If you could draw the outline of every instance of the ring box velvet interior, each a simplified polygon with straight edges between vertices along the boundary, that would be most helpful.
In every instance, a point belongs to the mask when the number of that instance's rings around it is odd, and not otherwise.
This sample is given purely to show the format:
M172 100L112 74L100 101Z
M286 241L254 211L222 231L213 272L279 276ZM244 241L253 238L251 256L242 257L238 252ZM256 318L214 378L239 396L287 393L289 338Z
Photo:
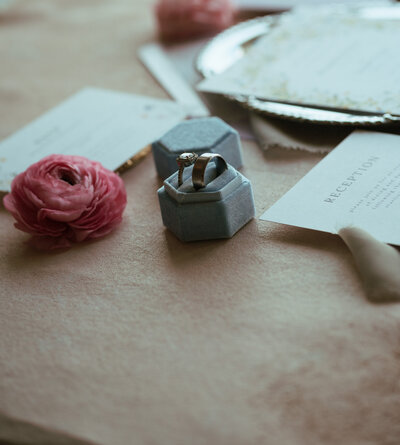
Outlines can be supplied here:
M205 174L205 187L196 191L193 187L191 174L192 175L193 166L184 169L182 186L178 187L178 173L176 172L164 181L164 186L158 190L158 194L163 223L171 231L182 241L191 241L224 238L230 238L241 228L254 217L255 211L253 194L250 181L230 165L217 177L216 165L208 165Z
M240 138L236 130L217 117L210 117L184 121L174 127L158 140L152 144L152 148L153 156L158 175L163 179L167 178L179 169L176 160L181 153L188 152L193 152L199 155L206 152L217 153L224 157L227 162L237 169L243 166Z

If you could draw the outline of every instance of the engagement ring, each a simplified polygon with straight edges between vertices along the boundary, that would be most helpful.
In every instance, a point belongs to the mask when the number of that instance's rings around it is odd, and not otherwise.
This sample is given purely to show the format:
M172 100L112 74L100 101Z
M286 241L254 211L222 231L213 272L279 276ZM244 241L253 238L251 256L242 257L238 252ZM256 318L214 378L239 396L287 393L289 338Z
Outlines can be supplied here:
M176 159L177 163L179 167L178 176L178 187L182 186L183 180L183 172L184 168L189 166L195 163L199 156L195 153L181 153Z

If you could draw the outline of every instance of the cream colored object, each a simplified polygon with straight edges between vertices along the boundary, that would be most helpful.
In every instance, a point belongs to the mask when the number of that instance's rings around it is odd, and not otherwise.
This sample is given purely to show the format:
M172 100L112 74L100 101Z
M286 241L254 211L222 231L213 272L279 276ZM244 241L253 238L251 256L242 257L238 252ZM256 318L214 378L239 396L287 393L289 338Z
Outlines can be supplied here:
M395 301L400 300L400 253L393 247L378 241L365 231L355 227L347 227L340 230L339 234L351 251L361 276L367 296L371 300L377 302Z

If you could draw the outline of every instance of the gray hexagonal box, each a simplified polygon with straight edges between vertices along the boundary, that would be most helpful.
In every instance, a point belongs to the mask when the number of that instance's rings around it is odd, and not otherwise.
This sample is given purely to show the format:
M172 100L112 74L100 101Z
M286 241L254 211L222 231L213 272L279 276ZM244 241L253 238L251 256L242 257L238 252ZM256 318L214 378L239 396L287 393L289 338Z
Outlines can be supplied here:
M173 128L158 140L152 144L152 151L158 175L164 180L178 170L176 159L182 152L193 152L199 155L206 152L217 153L223 156L227 162L237 169L243 166L240 138L237 131L220 119L216 117L209 117L184 121Z
M177 172L164 181L164 185L158 190L158 194L163 223L170 230L182 241L191 241L224 238L230 238L241 228L254 217L255 211L251 182L229 164L228 169L217 176L217 170L215 165L210 165L206 171L205 180L206 186L198 191L194 189L191 177L193 166L186 168L183 174L183 184L178 188L178 176Z

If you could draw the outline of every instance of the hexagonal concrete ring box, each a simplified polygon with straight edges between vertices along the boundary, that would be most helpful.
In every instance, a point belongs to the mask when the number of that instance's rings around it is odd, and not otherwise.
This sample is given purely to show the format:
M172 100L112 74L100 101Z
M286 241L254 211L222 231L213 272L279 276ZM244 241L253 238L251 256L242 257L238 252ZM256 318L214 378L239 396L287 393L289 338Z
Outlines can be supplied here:
M251 184L248 179L231 166L221 174L217 175L215 166L211 166L207 171L207 185L199 190L194 189L191 178L193 167L188 167L185 171L183 184L178 186L177 172L172 175L164 181L164 185L158 191L159 202L164 225L182 241L191 241L233 237L235 233L254 217L255 211L253 194Z
M214 117L184 121L173 128L152 144L153 155L158 175L163 179L165 179L178 170L176 159L182 152L193 152L199 155L206 152L217 153L224 157L227 162L237 169L243 166L240 138L238 132L219 118Z

